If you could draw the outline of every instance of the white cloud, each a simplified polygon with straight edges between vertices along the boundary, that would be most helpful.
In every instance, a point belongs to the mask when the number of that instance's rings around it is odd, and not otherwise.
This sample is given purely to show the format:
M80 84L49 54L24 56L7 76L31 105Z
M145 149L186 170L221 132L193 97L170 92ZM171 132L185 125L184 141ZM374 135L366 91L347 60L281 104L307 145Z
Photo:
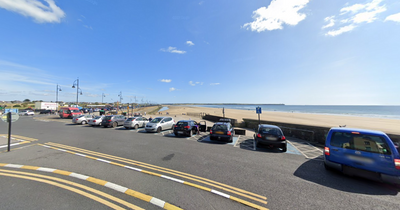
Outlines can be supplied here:
M191 86L195 86L195 84L191 81L189 81L189 83Z
M335 22L339 22L336 29L328 31L325 35L330 36L336 36L346 32L352 31L355 28L359 26L363 23L371 23L375 21L378 17L377 16L381 13L386 11L386 6L384 5L381 6L380 4L383 0L373 0L369 2L364 4L356 4L342 8L340 11L341 12L337 18L338 20L333 20L333 16L325 18L325 21L329 21L328 25L323 26L322 29L329 28L335 26Z
M326 33L326 35L332 36L336 36L346 32L348 32L354 29L357 26L351 25L347 25L349 26L344 26L336 30L332 30Z
M268 8L262 7L253 12L253 17L254 21L243 25L244 28L250 29L253 31L261 32L266 30L270 30L283 29L283 24L292 25L297 25L298 23L306 18L306 15L298 11L302 9L309 3L309 0L272 0Z
M20 14L28 17L32 17L36 22L41 23L45 23L47 22L52 23L54 22L59 23L65 15L64 11L59 8L55 3L54 0L44 0L48 5L43 4L41 1L37 0L0 0L0 7L10 11L16 12Z
M170 89L169 87L169 92L175 91L177 89L173 87L171 87Z
M205 2L203 1L201 1L200 0L199 5L201 5Z
M323 20L325 20L325 22L329 22L329 23L323 26L322 29L332 27L336 24L335 23L334 17L336 16L329 16L331 17L327 17Z
M210 83L211 86L220 85L220 83Z
M386 17L385 21L391 21L400 22L400 13L396 13L398 14L389 15L391 16Z
M186 44L190 46L196 45L191 41L187 41Z
M203 82L197 82L189 81L189 84L192 86L199 85L203 85Z
M84 27L92 30L93 28L90 26L84 25Z
M161 50L160 48L160 51L173 53L184 54L187 52L185 51L179 50L178 51L176 47L169 47L166 49L162 48Z
M173 80L169 79L161 79L160 81L162 82L169 83Z

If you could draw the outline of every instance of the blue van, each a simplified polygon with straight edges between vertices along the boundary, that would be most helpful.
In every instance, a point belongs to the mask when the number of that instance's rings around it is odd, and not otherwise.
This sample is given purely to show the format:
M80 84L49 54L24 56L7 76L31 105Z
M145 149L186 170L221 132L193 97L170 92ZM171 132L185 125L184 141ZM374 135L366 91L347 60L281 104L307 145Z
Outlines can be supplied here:
M395 144L384 132L360 129L346 128L340 127L342 128L331 128L326 138L324 153L324 165L327 170L335 169L349 175L353 175L379 181L400 184L400 154L398 144Z

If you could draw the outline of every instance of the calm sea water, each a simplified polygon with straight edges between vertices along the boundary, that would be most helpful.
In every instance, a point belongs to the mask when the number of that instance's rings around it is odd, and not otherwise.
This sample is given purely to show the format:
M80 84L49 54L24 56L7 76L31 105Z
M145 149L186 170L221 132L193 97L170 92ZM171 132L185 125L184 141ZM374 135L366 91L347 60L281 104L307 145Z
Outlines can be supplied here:
M396 119L400 119L400 106L334 106L328 105L324 106L320 105L260 105L263 111L291 112L298 113L312 113L316 114L339 115L353 116L366 117L381 118ZM227 109L252 110L255 112L257 105L195 105L198 107L204 107L221 108L225 107Z

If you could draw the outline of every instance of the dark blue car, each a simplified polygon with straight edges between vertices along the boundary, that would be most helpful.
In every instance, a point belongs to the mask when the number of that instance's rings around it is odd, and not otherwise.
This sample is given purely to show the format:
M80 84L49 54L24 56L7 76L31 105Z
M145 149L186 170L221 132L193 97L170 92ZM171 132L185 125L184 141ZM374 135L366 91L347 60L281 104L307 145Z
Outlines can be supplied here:
M378 131L348 128L331 128L326 138L324 153L324 160L325 168L329 170L334 169L338 170L346 174L353 175L379 181L400 184L400 154L398 144L395 144L385 133Z

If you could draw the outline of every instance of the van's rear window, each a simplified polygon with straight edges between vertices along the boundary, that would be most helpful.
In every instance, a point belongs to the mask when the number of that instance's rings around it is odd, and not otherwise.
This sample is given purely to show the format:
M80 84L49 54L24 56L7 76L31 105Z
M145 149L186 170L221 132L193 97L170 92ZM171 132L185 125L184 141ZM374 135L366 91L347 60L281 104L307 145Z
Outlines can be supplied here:
M391 154L390 148L387 145L385 138L381 136L372 135L364 134L356 134L344 132L335 132L332 134L331 143L330 141L331 146L362 151L384 154Z

